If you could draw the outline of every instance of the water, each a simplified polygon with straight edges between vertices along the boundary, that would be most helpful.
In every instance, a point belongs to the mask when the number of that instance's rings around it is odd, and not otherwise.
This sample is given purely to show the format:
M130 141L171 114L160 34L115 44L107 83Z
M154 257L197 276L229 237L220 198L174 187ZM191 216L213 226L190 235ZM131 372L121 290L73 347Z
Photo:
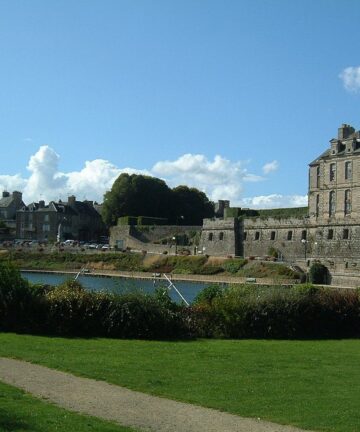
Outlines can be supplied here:
M107 277L84 275L80 275L77 280L89 291L106 291L118 294L132 292L138 292L153 293L157 287L166 287L170 284L163 280L156 280L155 282L151 279L141 279L117 277ZM22 276L27 279L32 283L40 283L52 285L58 285L69 279L74 279L75 275L31 272L21 272ZM211 283L208 282L174 281L174 284L188 302L191 303L200 291ZM178 302L181 301L177 293L172 288L169 292L171 299Z

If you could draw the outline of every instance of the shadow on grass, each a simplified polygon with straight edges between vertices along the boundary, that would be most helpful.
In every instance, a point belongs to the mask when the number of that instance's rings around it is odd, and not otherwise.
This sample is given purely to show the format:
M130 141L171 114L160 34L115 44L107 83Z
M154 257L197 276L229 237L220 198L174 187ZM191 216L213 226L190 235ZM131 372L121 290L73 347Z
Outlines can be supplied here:
M24 431L29 430L33 430L31 426L21 419L15 418L12 414L5 410L0 408L0 431L9 432Z

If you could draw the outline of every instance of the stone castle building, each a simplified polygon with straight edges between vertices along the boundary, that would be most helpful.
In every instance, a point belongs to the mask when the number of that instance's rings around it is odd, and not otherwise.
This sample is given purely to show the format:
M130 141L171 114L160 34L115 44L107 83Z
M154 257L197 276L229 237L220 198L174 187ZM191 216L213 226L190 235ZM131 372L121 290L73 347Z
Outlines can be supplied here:
M275 253L281 258L307 269L315 261L321 261L329 270L333 284L360 286L360 132L349 125L343 124L338 130L338 137L330 140L330 147L309 165L308 213L300 217L255 217L242 216L229 218L225 217L205 220L201 236L200 247L209 255L256 257L264 257Z

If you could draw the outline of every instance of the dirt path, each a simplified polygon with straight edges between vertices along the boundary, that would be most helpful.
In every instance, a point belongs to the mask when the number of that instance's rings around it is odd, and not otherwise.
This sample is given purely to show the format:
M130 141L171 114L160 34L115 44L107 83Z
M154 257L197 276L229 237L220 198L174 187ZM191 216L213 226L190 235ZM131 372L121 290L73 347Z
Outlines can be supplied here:
M0 358L0 380L6 383L20 388L34 395L48 400L66 409L109 420L144 431L167 432L301 432L300 429L257 420L244 418L214 410L162 398L152 396L100 381L78 377L41 366L22 361L5 358Z

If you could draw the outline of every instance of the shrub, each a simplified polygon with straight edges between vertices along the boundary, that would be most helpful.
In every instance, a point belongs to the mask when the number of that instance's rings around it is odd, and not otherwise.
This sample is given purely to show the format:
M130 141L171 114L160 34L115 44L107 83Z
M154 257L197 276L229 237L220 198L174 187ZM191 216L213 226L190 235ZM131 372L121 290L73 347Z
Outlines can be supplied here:
M22 279L20 273L16 267L9 263L4 262L0 262L0 329L3 331L11 331L22 332L32 330L37 327L38 319L42 319L41 306L41 295L38 295L36 288L31 288L29 284L26 280Z
M211 305L214 299L222 296L224 292L224 289L218 284L213 284L206 287L198 293L193 302L194 305Z
M313 263L310 268L309 271L309 278L311 283L318 284L327 284L329 280L329 272L327 268L327 267L320 263Z
M246 265L248 261L245 259L232 259L228 261L225 261L222 265L223 270L227 272L232 274L236 274L240 269Z

